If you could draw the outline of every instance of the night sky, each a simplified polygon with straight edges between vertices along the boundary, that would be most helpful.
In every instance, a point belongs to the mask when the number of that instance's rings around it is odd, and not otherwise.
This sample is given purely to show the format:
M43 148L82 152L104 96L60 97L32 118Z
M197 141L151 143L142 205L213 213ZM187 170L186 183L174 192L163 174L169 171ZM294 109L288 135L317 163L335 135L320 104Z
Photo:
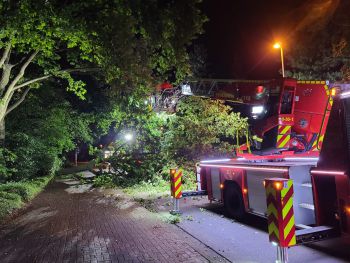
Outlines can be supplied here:
M211 65L210 73L217 78L267 79L279 77L280 61L280 54L278 50L271 48L275 39L288 39L292 23L296 20L298 9L305 0L204 0L203 5L204 11L210 20L205 26L205 35L200 38L200 42L208 49L208 58ZM284 52L288 52L286 47Z

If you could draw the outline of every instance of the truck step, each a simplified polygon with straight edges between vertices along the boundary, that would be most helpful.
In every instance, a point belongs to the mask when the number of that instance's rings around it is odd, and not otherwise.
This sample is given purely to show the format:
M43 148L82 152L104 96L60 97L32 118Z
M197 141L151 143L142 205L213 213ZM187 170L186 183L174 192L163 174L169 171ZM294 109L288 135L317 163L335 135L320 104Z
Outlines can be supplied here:
M315 210L314 205L313 204L305 203L301 203L300 202L299 207L301 207L306 209Z
M206 190L202 190L200 191L188 191L182 192L182 197L198 196L200 196L207 195L207 191Z
M337 233L334 228L327 226L316 226L318 227L313 227L304 229L296 230L296 238L297 244L301 244L313 242L318 241L332 237L336 237Z
M310 183L304 183L302 184L301 185L301 186L306 187L312 188L312 184Z

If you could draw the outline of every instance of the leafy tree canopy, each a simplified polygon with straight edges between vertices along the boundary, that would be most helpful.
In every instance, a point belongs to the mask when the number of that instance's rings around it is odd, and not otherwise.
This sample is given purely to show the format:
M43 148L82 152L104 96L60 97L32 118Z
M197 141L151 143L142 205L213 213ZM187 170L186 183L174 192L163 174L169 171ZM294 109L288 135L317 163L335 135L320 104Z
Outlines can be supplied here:
M0 47L2 51L0 58L0 67L2 71L2 76L0 82L0 122L4 120L5 116L20 104L25 98L30 89L39 87L39 83L51 77L67 80L68 89L83 99L86 91L83 82L74 80L73 75L79 72L97 70L101 79L110 83L114 83L113 87L134 89L140 87L144 90L149 87L152 80L173 74L179 79L189 73L188 58L186 48L201 30L205 18L197 8L198 0L163 1L159 0L142 1L110 0L63 1L53 0L23 0L19 1L1 1L0 6L0 22L2 26L0 32Z
M350 7L350 2L345 0L334 0L330 1L316 0L304 4L298 12L303 16L293 30L294 34L291 36L290 40L293 44L289 46L286 53L291 66L290 75L299 79L325 79L333 81L336 80L350 80L350 19L347 13Z

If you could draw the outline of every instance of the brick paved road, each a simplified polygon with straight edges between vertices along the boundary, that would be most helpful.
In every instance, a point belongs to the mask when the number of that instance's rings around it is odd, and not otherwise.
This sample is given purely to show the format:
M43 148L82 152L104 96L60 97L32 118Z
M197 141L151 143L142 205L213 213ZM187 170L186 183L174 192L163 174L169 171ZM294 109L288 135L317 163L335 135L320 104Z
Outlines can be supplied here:
M225 262L220 256L175 226L163 223L148 211L137 204L114 196L107 196L103 193L95 190L83 192L84 188L78 187L74 181L60 182L56 181L48 186L47 190L41 194L17 217L6 224L0 227L0 262L150 262Z

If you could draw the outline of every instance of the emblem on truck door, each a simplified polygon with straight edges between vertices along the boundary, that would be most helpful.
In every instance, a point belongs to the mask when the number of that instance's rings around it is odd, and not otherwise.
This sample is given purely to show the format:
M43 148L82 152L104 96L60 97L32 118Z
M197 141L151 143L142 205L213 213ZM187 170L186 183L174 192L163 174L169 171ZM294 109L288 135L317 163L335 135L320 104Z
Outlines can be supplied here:
M300 127L302 128L306 128L308 125L308 121L305 119L300 119L299 124Z

